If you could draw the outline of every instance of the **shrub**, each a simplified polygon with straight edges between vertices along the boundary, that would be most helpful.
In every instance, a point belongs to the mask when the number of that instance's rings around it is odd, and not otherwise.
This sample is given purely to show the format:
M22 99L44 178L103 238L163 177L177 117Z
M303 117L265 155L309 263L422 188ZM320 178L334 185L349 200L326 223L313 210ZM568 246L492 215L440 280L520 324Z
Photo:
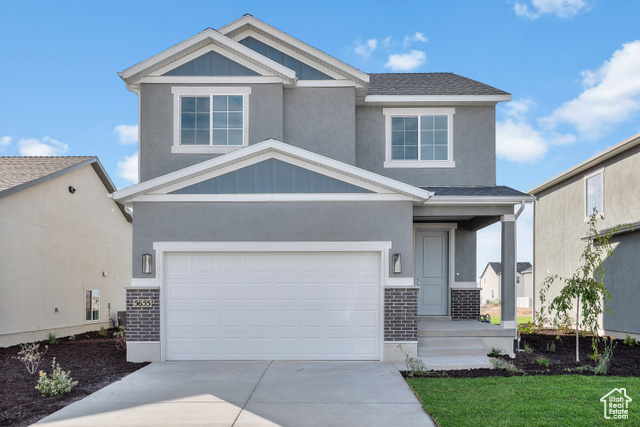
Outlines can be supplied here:
M493 357L490 360L493 365L495 369L504 370L511 374L524 374L524 371L518 368L512 363L501 358Z
M99 335L102 336L106 336L107 334L107 328L106 330L104 326L101 326L101 327L99 331Z
M612 359L613 357L613 350L618 343L614 344L612 339L607 340L605 336L603 339L604 345L603 353L598 358L598 363L594 369L594 375L606 375Z
M412 377L416 374L421 374L423 375L427 373L427 369L424 365L423 360L414 358L407 353L404 349L400 343L397 346L405 357L405 366L407 370L407 376Z
M487 301L487 305L498 306L502 305L501 304L501 299L499 298L495 298L497 299L489 300Z
M34 374L38 368L41 362L44 355L48 350L48 346L45 345L45 352L40 352L39 348L40 344L33 342L34 343L22 344L20 345L21 349L18 353L18 356L14 356L14 358L19 360L24 363L25 366L30 374Z
M53 332L49 332L48 337L48 343L52 345L58 343L57 334L58 333Z
M501 355L502 354L502 350L498 348L492 347L491 351L488 354L488 356L492 357L496 357Z
M518 332L523 333L531 334L535 332L535 328L532 322L528 322L526 323L518 324L517 327Z
M540 366L547 368L549 367L550 362L548 358L541 356L540 356L535 359L535 363L539 365Z
M56 362L55 358L53 358L52 367L52 373L50 377L43 371L38 372L40 376L37 385L35 388L44 395L49 396L53 396L71 391L74 386L78 384L78 381L73 381L70 376L70 372L64 372Z
M629 346L636 346L640 345L640 343L634 338L629 335L626 335L625 340L624 338L623 344Z
M70 335L68 338L69 341L74 341L76 340L76 336L74 335Z
M548 342L546 348L548 353L549 352L554 352L556 351L556 347L555 343L551 342Z
M534 349L525 342L524 345L524 350L526 354L532 354L534 351Z
M121 326L119 331L114 333L113 336L116 346L117 349L125 350L126 348L126 332L125 328Z

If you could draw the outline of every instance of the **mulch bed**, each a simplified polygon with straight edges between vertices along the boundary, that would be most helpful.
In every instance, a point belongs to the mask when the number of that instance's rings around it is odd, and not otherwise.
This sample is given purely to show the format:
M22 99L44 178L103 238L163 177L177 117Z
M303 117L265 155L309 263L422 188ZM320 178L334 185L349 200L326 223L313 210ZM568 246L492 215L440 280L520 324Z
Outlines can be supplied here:
M568 334L555 330L539 330L534 333L522 333L520 348L523 349L525 343L534 350L533 353L518 352L514 360L505 355L500 357L510 362L523 371L525 375L577 375L594 376L593 370L577 370L585 365L595 367L597 363L589 357L593 354L591 335L579 339L580 362L575 362L575 334ZM617 339L612 341L614 346L613 356L606 376L640 377L640 346L633 346L623 345L623 340ZM494 376L502 376L506 377L523 374L511 374L503 370L489 369L471 369L467 370L430 371L427 377L472 378ZM543 367L534 362L539 357L549 358L549 367ZM552 342L555 346L555 351L547 351L547 345L551 346ZM601 340L598 353L602 354L604 345Z
M27 426L52 413L106 386L147 365L149 363L126 363L126 352L116 348L112 334L116 330L110 330L106 336L101 336L97 331L78 335L75 341L70 341L65 337L59 339L59 343L50 345L38 370L43 370L50 375L53 356L64 372L70 371L70 376L79 383L69 393L50 397L43 396L35 389L38 379L38 372L30 375L22 362L14 358L20 349L19 345L0 349L0 426ZM42 341L40 347L42 351L47 343Z

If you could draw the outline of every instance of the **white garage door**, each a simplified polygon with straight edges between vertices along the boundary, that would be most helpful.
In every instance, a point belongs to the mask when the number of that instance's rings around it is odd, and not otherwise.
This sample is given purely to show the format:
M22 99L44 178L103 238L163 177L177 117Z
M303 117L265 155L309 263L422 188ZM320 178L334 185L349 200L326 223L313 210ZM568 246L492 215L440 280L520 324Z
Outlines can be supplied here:
M380 304L381 293L380 278L380 254L373 252L255 252L251 253L170 253L166 255L165 280L165 360L379 360L381 327Z

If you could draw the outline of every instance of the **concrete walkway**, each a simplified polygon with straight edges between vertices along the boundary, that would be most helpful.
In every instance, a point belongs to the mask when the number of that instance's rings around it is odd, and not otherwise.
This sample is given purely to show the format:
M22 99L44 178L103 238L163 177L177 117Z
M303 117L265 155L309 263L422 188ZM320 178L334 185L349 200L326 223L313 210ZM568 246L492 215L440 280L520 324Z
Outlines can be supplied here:
M435 426L393 364L377 362L322 362L250 361L240 362L227 361L223 362L174 362L154 363L41 420L37 426L236 426L365 426L369 427L397 425L407 426Z

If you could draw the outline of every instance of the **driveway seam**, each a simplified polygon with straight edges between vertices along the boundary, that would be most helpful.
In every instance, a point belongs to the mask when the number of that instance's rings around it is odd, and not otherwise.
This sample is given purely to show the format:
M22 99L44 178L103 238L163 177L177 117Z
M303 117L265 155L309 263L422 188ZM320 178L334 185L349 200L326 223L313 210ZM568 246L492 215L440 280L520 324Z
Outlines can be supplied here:
M234 427L240 416L245 409L248 404L248 403L255 392L262 379L273 362L273 360L271 360L263 372L245 403L242 407L238 413L238 414L230 427Z

